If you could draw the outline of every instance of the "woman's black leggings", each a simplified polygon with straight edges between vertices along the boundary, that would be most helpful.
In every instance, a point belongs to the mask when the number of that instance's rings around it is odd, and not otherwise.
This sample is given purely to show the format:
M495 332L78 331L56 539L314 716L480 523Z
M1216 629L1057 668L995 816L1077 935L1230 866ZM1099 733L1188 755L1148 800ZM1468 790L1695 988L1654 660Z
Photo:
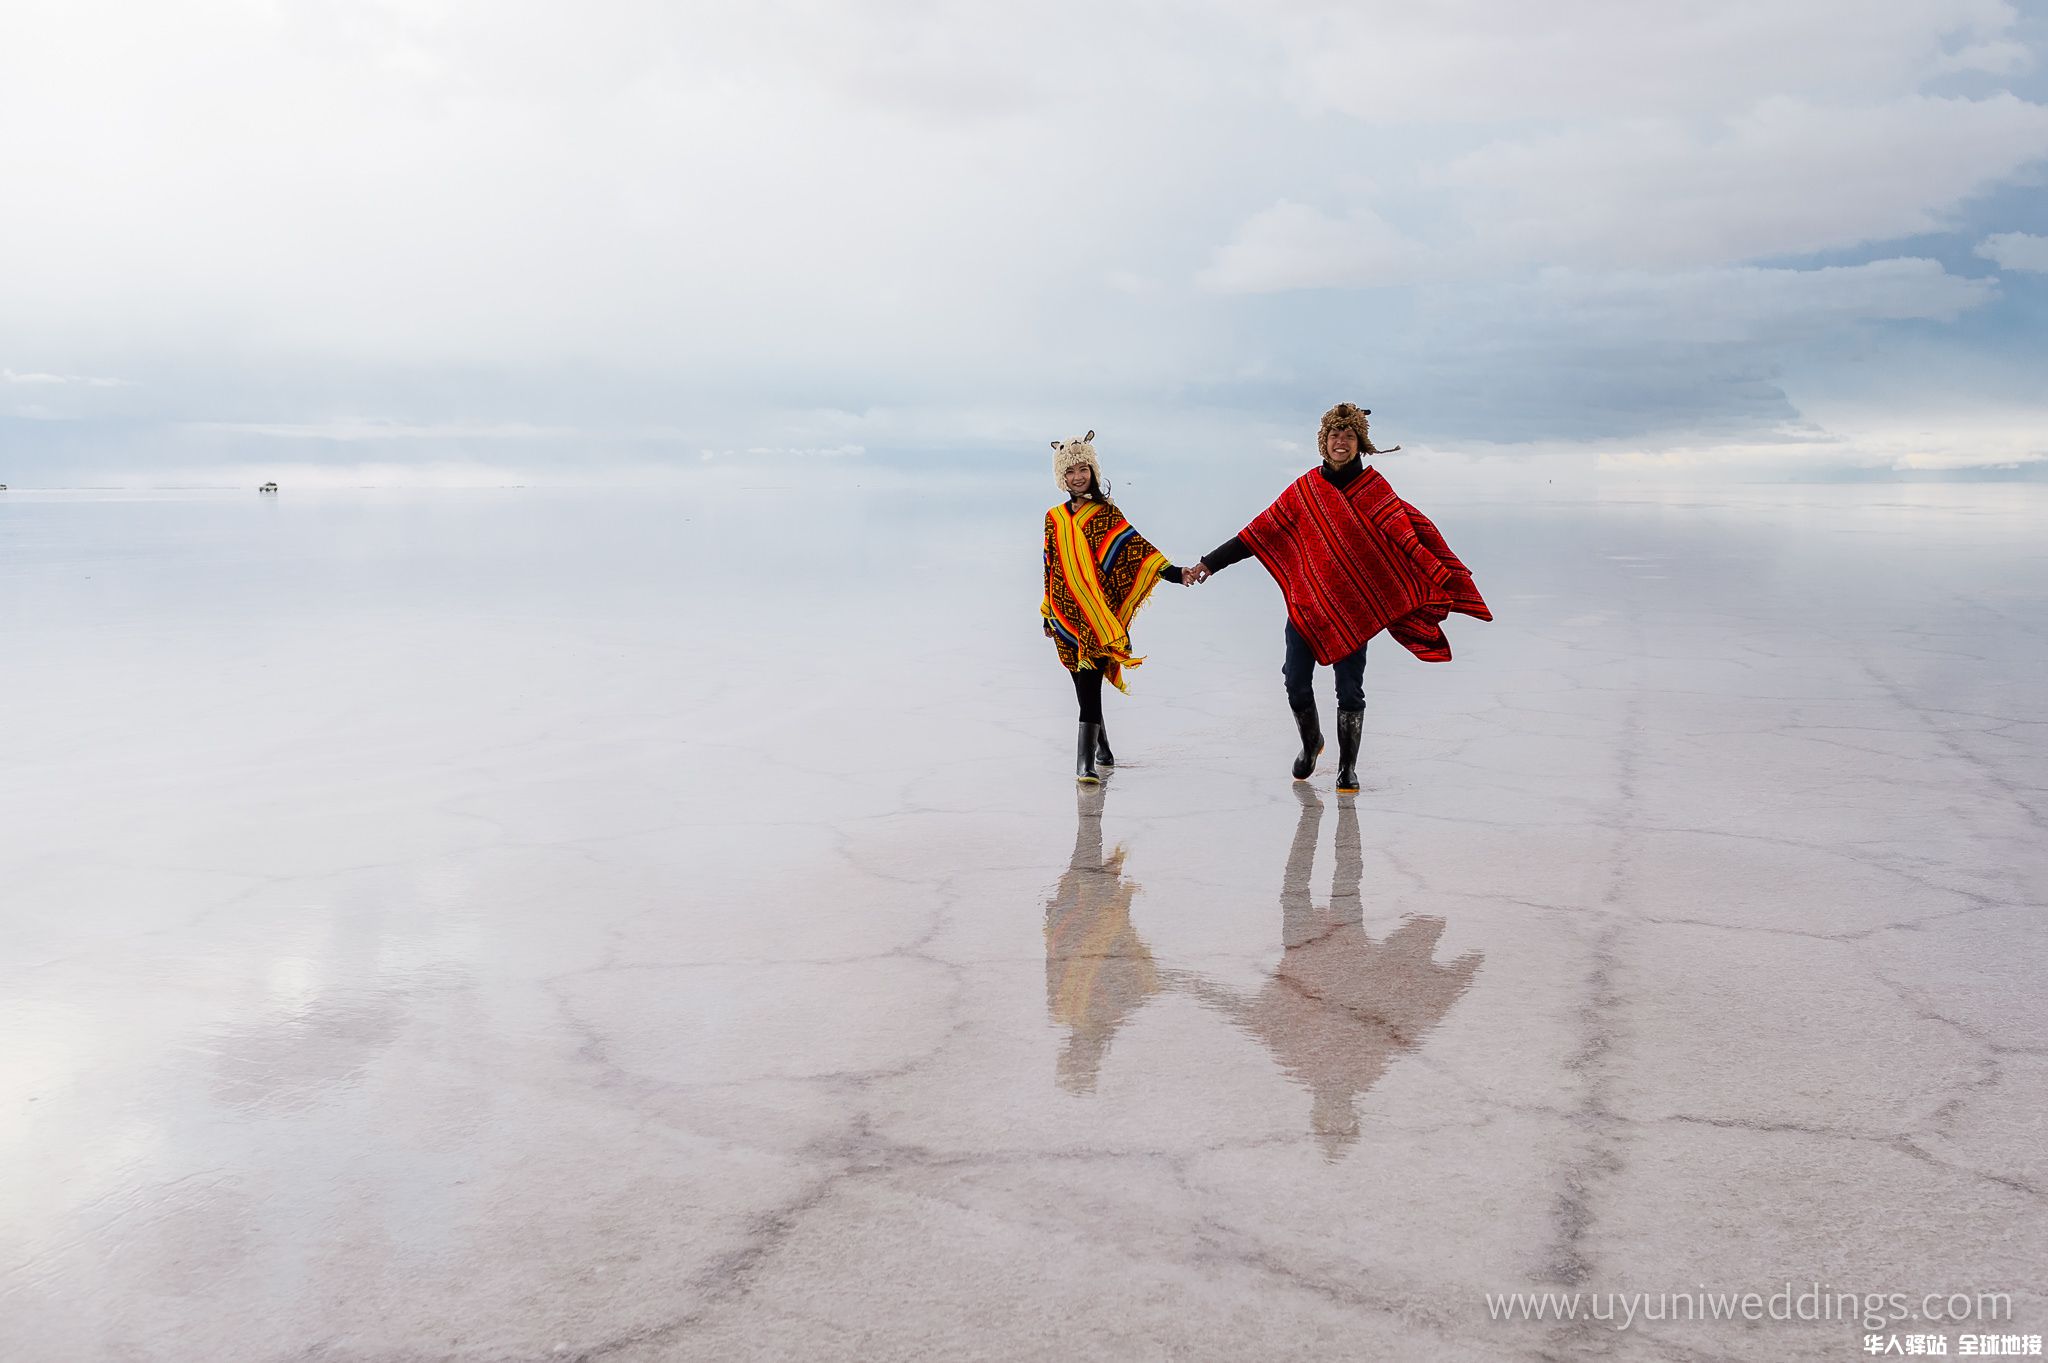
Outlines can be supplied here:
M1101 700L1104 674L1098 667L1071 672L1079 707L1079 722L1099 724L1103 723Z

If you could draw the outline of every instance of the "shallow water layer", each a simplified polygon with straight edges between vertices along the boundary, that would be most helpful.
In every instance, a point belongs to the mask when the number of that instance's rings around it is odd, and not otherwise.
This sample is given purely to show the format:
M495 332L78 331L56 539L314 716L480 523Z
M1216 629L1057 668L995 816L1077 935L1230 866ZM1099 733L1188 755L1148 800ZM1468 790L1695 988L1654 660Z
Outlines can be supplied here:
M2048 1062L2044 493L2024 488L1749 488L1536 499L1412 492L1471 566L1497 620L1452 619L1449 665L1371 646L1362 794L1289 781L1278 596L1255 562L1154 598L1134 627L1145 662L1107 712L1121 766L1100 790L1072 784L1073 696L1037 628L1039 494L1011 485L888 483L839 476L628 492L9 494L0 503L0 886L0 1359L1390 1358L1844 1359L1881 1334L2041 1333ZM1132 482L1124 509L1177 562L1214 546L1253 512L1210 490ZM1836 1296L2010 1291L2014 1320L1986 1323L1846 1319ZM1656 1294L1776 1292L1828 1286L1830 1320L1695 1320ZM1496 1320L1489 1292L1647 1293L1632 1323Z

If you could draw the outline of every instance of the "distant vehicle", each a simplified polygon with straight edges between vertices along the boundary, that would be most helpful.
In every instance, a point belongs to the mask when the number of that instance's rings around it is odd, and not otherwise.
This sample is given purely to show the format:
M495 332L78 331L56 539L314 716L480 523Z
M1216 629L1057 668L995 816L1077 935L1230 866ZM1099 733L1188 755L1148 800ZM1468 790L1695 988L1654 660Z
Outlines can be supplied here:
M278 490L277 482L267 482L260 486L259 492L266 493L276 493Z

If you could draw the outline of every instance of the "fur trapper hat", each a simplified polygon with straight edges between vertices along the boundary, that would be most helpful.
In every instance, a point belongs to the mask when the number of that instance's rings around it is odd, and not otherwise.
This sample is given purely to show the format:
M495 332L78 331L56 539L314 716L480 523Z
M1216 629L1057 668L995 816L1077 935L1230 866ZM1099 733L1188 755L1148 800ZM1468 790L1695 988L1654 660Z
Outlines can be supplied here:
M1099 489L1106 486L1092 442L1096 433L1090 429L1085 436L1075 440L1050 442L1055 453L1054 464L1057 485L1064 494L1067 490L1065 480L1067 474L1073 467L1085 465L1093 471L1095 483Z
M1370 439L1368 419L1372 412L1349 402L1342 402L1330 409L1322 418L1318 436L1318 453L1327 460L1328 454L1328 437L1334 430L1347 428L1353 431L1357 438L1360 456L1393 452L1400 449L1398 445L1385 450L1377 449Z

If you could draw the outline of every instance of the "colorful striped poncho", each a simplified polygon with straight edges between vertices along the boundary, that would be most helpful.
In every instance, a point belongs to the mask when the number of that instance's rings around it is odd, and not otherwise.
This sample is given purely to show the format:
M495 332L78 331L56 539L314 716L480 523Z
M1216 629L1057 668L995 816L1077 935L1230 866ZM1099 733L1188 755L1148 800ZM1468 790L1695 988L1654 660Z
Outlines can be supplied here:
M1124 691L1123 669L1143 662L1130 652L1129 623L1168 565L1168 560L1135 530L1112 503L1090 502L1073 511L1066 502L1052 507L1045 516L1045 589L1040 612L1052 631L1062 665L1072 672L1100 667L1107 681Z
M1423 661L1448 661L1452 654L1441 623L1452 610L1484 620L1493 619L1469 572L1426 517L1399 497L1377 470L1368 468L1341 490L1314 469L1298 479L1238 536L1281 585L1291 623L1309 644L1318 662L1327 665L1352 654L1382 628Z

